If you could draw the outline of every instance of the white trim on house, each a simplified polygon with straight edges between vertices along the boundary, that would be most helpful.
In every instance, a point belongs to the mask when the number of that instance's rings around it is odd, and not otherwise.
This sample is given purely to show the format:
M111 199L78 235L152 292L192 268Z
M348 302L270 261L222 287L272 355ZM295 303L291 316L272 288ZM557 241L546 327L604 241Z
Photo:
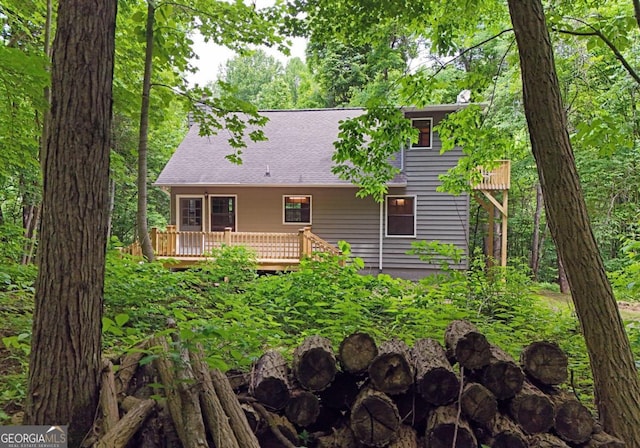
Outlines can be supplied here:
M385 195L385 206L384 213L385 217L384 221L385 225L385 237L390 238L416 238L417 234L417 195L404 194L395 194L391 195ZM409 235L399 235L389 234L388 230L388 213L389 199L392 198L413 198L413 234Z
M286 194L282 196L282 225L296 225L298 226L302 224L307 225L312 225L313 207L313 198L311 194ZM309 198L309 222L287 222L285 214L286 213L285 204L285 198L289 198L287 197L292 198L296 197L301 198Z
M411 118L412 126L415 121L429 121L430 123L429 142L429 146L414 146L413 144L409 144L409 149L432 149L433 147L433 117L414 117L416 118Z

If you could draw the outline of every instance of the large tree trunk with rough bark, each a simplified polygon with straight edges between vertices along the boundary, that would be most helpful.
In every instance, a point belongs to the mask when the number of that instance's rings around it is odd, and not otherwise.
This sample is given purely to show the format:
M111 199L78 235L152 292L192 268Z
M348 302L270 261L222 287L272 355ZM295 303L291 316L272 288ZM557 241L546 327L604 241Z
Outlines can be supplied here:
M44 187L39 254L40 269L37 280L25 424L69 425L70 446L78 446L84 434L91 428L97 407L101 366L101 322L108 211L108 185L116 0L62 0L59 5L57 31L53 52L51 118L44 164Z
M519 50L524 92L524 105L533 150L543 191L547 217L550 230L565 268L577 314L581 323L592 366L597 405L604 428L609 432L625 440L629 447L640 447L640 381L628 339L592 232L569 138L554 62L553 52L541 0L508 0L509 8Z

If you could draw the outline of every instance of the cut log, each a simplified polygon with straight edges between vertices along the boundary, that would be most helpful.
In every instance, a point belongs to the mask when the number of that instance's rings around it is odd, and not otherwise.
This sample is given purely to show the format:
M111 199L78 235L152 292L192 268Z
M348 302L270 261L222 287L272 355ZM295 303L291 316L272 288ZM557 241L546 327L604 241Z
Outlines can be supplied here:
M436 406L446 405L455 401L460 392L460 383L457 375L453 370L446 356L445 350L440 343L433 339L428 338L417 340L411 350L411 354L416 370L416 380L417 390L427 402Z
M294 375L301 385L305 388L312 391L321 391L327 387L333 380L337 371L337 361L330 340L320 336L315 335L306 338L301 345L294 350L293 359L293 371Z
M571 395L562 391L555 391L548 395L555 407L554 430L557 435L564 440L576 444L587 442L590 438L595 428L595 420L588 408L587 408Z
M421 433L423 433L426 425L426 419L429 413L433 409L433 405L429 404L417 391L414 384L408 391L402 394L395 395L391 397L396 405L402 422L403 424L411 426Z
M194 382L194 378L189 361L181 349L180 355L181 359L179 370L166 355L159 356L155 361L156 366L163 384L167 400L167 405L180 439L184 448L203 448L208 447L202 413L196 388L191 387ZM158 337L154 345L159 345L165 354L171 353L166 338Z
M119 413L116 386L113 365L110 361L105 359L103 362L103 368L101 374L101 385L99 402L102 415L102 427L101 432L104 434L108 433L118 422L119 418Z
M488 365L483 368L479 377L481 383L491 391L495 395L498 400L508 399L514 397L522 388L524 380L524 374L521 368L515 362L512 357L497 346L490 346L491 358Z
M526 346L521 353L520 358L520 362L525 373L530 376L533 380L546 385L557 385L566 381L568 377L568 358L565 352L556 344L551 342L542 341L532 343Z
M590 440L579 446L582 448L623 448L627 446L624 442L617 438L613 436L603 432L593 433Z
M538 434L532 435L528 437L530 447L541 448L571 448L564 441L557 437L553 435L548 433Z
M347 426L342 426L331 431L331 434L320 436L316 438L316 448L359 448L361 445L357 441L351 429Z
M480 442L493 448L529 448L527 437L517 424L507 416L499 413L495 417L489 424L478 427L475 432Z
M479 383L471 382L465 385L460 398L460 404L463 414L471 421L484 425L489 424L495 417L498 409L496 397L485 387Z
M291 394L290 398L285 408L285 416L294 424L301 427L307 427L315 422L320 412L320 402L317 396L308 391L300 390L294 390Z
M251 373L235 369L231 369L225 373L233 390L238 393L248 392L249 387L251 378Z
M154 408L155 404L155 400L150 399L146 400L141 400L128 412L117 423L114 427L101 438L95 446L97 448L124 448L133 436L138 430Z
M400 425L400 417L397 408L391 399L386 394L368 387L360 392L352 408L350 422L350 426L357 440L369 446L380 447L384 446L395 438L395 434Z
M258 438L261 448L297 448L298 436L295 427L284 417L266 410L261 404L256 402L253 406L267 423L263 430L258 434Z
M206 423L216 448L240 448L232 428L216 393L210 373L208 365L204 362L202 350L200 348L191 352L190 356L195 376L200 387L200 399Z
M418 437L416 431L410 426L405 425L401 425L398 430L396 434L396 439L389 444L386 448L419 448Z
M330 385L325 389L319 393L323 406L329 407L345 411L349 410L359 392L359 379L355 376L351 374L343 372L338 372Z
M145 356L146 349L151 346L150 340L145 340L136 345L133 349L129 350L127 354L123 356L120 360L119 368L115 379L116 385L117 395L127 394L130 382L138 368L140 360Z
M453 320L447 327L445 331L445 345L451 356L457 362L466 369L473 370L479 369L489 364L491 358L490 349L490 345L484 335L478 331L476 327L468 321L460 320Z
M219 369L212 369L210 373L214 387L225 413L229 419L231 427L241 448L260 448L258 440L252 431L246 416L225 375Z
M374 388L378 390L391 395L400 394L406 392L414 382L414 368L411 360L409 347L402 340L394 339L380 345L378 352L378 356L373 360L368 370L370 381Z
M550 398L530 383L525 381L522 388L510 402L509 406L511 417L518 423L525 433L532 434L547 432L553 426L555 417L553 404Z
M290 395L289 385L287 375L287 364L282 354L276 351L271 350L264 353L258 360L254 368L250 389L250 393L259 401L270 409L277 410L283 409L286 405Z
M428 448L477 448L477 442L474 434L469 424L463 416L459 415L457 406L453 405L437 407L429 414L425 436Z
M341 343L339 347L339 358L342 369L345 372L358 375L366 373L369 366L378 354L378 349L374 339L369 334L365 333L356 332L345 338Z

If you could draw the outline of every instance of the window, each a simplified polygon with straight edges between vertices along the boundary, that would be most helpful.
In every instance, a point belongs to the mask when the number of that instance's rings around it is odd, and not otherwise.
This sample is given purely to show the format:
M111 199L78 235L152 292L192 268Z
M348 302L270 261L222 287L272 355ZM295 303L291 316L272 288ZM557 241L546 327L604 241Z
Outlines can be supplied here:
M236 198L233 196L211 196L211 231L223 231L227 228L231 228L235 232L235 206Z
M412 148L423 148L428 149L432 147L432 134L431 132L433 120L432 118L423 118L419 119L413 119L412 124L419 132L418 141L412 144Z
M179 202L180 206L180 230L201 230L202 222L202 198L180 198Z
M311 196L284 196L284 223L298 223L311 224Z
M387 236L415 236L415 197L411 196L387 196L387 226L386 230Z

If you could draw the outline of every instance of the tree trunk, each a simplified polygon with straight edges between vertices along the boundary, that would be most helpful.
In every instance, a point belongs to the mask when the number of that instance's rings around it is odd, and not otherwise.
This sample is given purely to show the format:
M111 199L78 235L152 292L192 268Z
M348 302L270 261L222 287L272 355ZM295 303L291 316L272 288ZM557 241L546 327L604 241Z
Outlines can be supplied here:
M519 50L524 92L524 105L534 154L542 187L549 226L566 271L577 314L581 323L590 358L594 381L596 401L602 423L606 431L625 440L629 447L640 447L640 381L628 338L591 228L570 142L554 62L554 58L541 0L508 0L511 17Z
M558 280L559 287L561 293L566 294L571 293L565 268L561 257L559 252L557 255Z
M91 429L98 402L101 361L101 323L108 211L108 190L116 0L64 0L59 3L57 29L52 67L52 94L50 131L48 135L43 178L44 186L39 255L40 265L36 288L25 425L69 425L69 446L78 446L84 435Z
M150 97L153 48L155 7L153 1L148 0L148 9L146 25L146 47L144 73L143 77L142 98L139 131L138 160L138 176L137 185L138 191L137 214L137 232L143 255L149 261L154 261L154 255L148 230L147 215L148 190L147 185L147 164L149 119Z
M540 234L540 224L543 207L543 198L540 183L536 183L536 204L534 216L531 246L531 253L530 266L534 280L538 279L540 256L541 237Z

